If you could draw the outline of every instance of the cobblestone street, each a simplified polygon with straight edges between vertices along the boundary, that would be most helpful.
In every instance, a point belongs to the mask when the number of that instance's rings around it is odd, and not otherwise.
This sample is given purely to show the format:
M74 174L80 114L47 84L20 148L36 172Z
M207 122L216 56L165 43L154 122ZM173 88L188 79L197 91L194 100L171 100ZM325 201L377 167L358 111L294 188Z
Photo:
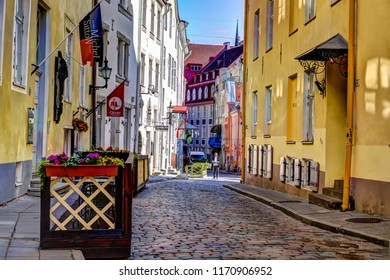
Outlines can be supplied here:
M389 259L389 249L358 238L330 232L304 224L271 207L222 187L224 177L219 180L208 179L172 180L151 181L147 186L133 201L132 259L144 260L153 259L193 259L197 260L208 259L267 259L271 260L280 259L286 260L291 259Z

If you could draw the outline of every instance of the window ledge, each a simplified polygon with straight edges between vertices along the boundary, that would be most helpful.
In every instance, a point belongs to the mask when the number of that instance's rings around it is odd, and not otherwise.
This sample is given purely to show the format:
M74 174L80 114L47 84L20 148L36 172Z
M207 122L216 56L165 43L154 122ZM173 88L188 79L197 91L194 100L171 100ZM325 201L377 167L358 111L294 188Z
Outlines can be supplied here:
M132 15L122 4L118 3L118 9L119 13L120 13L130 20L132 21Z
M289 140L285 142L287 143L285 144L296 144L296 141Z
M298 28L295 29L289 33L289 36L291 36L296 33L298 32Z
M313 21L316 17L315 15L314 17L306 21L304 25L306 25Z
M251 139L257 139L257 136L251 136Z
M264 134L264 138L271 138L271 135L269 134Z
M124 81L125 81L125 85L128 86L129 84L129 80L125 77L122 76L118 74L116 76L116 82L120 83Z
M314 144L314 141L312 140L307 140L300 142L304 145L310 145Z

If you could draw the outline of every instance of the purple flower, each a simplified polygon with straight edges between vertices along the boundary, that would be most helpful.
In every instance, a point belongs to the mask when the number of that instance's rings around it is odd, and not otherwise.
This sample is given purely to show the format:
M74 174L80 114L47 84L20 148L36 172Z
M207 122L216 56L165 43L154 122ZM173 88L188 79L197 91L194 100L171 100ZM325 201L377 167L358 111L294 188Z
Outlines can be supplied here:
M62 163L57 159L54 159L54 164L59 165Z
M88 156L90 159L97 158L100 156L99 153L89 153Z
M84 163L85 161L84 157L83 159L80 160L80 163Z

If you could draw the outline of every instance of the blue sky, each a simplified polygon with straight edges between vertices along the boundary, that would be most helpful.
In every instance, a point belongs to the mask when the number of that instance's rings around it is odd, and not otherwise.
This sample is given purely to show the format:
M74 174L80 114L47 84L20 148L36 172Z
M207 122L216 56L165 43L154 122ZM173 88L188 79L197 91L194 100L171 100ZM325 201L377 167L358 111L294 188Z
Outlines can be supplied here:
M178 0L179 12L180 19L189 22L189 25L187 29L187 36L191 43L220 45L228 41L234 44L237 20L238 20L239 34L240 38L243 39L244 15L244 0Z

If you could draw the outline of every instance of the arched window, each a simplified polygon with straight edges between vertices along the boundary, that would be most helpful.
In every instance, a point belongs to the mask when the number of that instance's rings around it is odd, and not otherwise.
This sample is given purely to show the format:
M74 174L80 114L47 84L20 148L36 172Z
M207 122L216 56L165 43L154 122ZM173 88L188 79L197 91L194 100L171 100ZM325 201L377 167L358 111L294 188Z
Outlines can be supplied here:
M196 100L196 89L194 88L192 92L192 100Z
M187 93L187 95L186 100L189 101L190 99L190 91L188 88Z
M208 95L208 88L209 87L205 86L204 91L204 97L206 100L209 96Z
M213 96L215 89L215 85L212 85L211 88L211 93Z
M198 99L201 100L202 98L202 90L201 86L198 90Z

